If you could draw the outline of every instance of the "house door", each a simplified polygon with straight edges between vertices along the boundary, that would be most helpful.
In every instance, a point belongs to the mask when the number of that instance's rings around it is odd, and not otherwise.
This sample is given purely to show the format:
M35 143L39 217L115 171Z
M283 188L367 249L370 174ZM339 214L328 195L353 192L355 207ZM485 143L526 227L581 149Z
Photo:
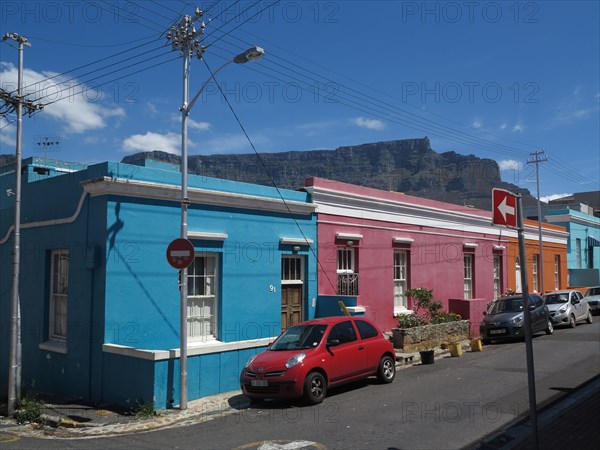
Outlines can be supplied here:
M303 321L302 306L302 285L283 285L282 287L281 326L282 330Z
M281 295L281 326L282 330L298 323L304 320L303 296L304 288L303 282L304 270L304 260L302 256L294 255L283 255L282 260Z
M515 292L520 293L522 292L521 273L521 268L519 259L517 258L516 262L515 263Z

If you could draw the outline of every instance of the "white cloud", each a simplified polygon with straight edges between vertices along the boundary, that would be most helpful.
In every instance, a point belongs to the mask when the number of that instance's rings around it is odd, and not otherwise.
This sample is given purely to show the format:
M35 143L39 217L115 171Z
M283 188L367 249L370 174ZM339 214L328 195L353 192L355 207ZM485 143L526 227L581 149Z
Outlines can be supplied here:
M376 119L369 119L362 117L358 117L353 119L352 118L352 123L360 127L379 131L385 129L385 124L383 121Z
M211 129L212 125L208 122L204 122L196 121L188 117L188 128L190 129L202 131L207 131ZM170 114L170 120L174 123L181 124L181 115L177 114Z
M483 125L482 121L480 119L476 119L471 123L471 127L475 129L480 129Z
M149 151L157 150L169 153L178 154L180 153L181 140L181 135L171 132L164 134L162 134L151 132L133 135L125 139L122 144L122 151L126 152ZM188 146L190 144L188 140Z
M525 131L526 127L526 126L520 123L516 124L515 124L512 129L512 132L521 132Z
M502 130L505 130L508 126L508 124L506 123L502 123L499 128Z
M188 127L192 129L203 131L207 131L211 129L211 124L207 122L203 122L195 121L191 119L188 119Z
M518 171L522 169L523 165L519 161L513 160L503 160L498 162L499 167L501 171L510 170Z
M91 130L105 128L107 124L107 119L115 117L125 117L125 110L115 105L108 107L101 104L104 96L100 89L89 87L84 84L78 85L79 81L74 79L72 80L49 71L37 72L27 68L23 72L24 92L27 98L36 102L46 105L40 115L51 118L62 123L64 133L81 133ZM17 88L17 69L12 63L0 63L0 83L4 89L10 91Z
M11 147L16 147L16 128L14 124L7 121L5 117L0 117L0 153L12 153L16 149L12 148L4 150L4 145Z
M573 194L568 193L565 193L561 194L553 194L546 196L544 196L540 197L540 201L547 203L552 200L554 200L559 198L566 197L571 195Z

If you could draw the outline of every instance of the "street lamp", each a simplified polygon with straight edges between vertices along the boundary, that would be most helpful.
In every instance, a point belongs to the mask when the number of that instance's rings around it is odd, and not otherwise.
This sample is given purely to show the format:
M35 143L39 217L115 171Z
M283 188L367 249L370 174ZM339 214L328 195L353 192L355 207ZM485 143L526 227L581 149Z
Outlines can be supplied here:
M195 96L189 102L189 89L190 59L193 52L200 58L204 50L196 39L202 32L204 28L204 22L200 26L200 31L196 31L192 24L202 16L202 12L197 10L194 17L185 16L177 29L173 28L167 34L167 38L171 40L174 48L180 48L183 54L183 102L180 109L182 117L181 166L181 238L188 239L187 209L189 205L187 172L188 172L187 149L188 119L191 110L203 90L210 80L222 69L232 63L241 64L261 58L265 52L261 47L253 47L238 55L218 68L206 81ZM180 270L180 410L187 409L187 297L188 293L187 268Z

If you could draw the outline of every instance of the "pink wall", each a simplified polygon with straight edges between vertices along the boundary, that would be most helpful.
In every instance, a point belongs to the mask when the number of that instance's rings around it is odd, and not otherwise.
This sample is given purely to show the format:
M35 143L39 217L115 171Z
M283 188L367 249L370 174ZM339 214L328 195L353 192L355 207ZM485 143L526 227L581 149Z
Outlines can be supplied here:
M454 229L446 230L440 222L440 227L431 227L345 216L341 214L327 214L318 212L318 290L320 295L335 295L337 288L337 248L346 244L346 240L336 241L336 233L361 234L363 238L352 242L358 253L359 291L357 305L366 307L365 315L386 331L397 325L393 315L393 253L395 248L409 249L409 288L422 288L433 289L435 299L441 301L448 309L448 298L464 298L464 264L463 259L465 242L479 244L474 250L475 262L474 297L486 299L486 303L493 299L493 246L499 243L494 241L495 235L469 233ZM449 211L464 207L428 200L325 180L327 188L345 192L349 191L363 195L400 198L437 207L446 207ZM410 238L414 240L411 244L393 244L394 237ZM317 184L323 181L316 179Z

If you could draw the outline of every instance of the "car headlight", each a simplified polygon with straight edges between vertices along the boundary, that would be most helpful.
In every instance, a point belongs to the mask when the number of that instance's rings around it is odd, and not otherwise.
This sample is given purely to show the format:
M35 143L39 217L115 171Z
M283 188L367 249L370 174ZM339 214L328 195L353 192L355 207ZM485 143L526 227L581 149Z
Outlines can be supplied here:
M305 353L301 353L299 354L292 356L294 357L289 358L287 362L286 363L286 368L291 368L300 363L305 359L306 355Z
M258 355L253 355L253 356L249 358L249 359L246 363L244 367L245 368L249 367L249 366L252 362L257 356Z
M564 306L562 307L557 311L562 314L562 313L566 312L567 308L567 306Z
M519 324L523 321L523 317L521 314L510 321L513 324Z

